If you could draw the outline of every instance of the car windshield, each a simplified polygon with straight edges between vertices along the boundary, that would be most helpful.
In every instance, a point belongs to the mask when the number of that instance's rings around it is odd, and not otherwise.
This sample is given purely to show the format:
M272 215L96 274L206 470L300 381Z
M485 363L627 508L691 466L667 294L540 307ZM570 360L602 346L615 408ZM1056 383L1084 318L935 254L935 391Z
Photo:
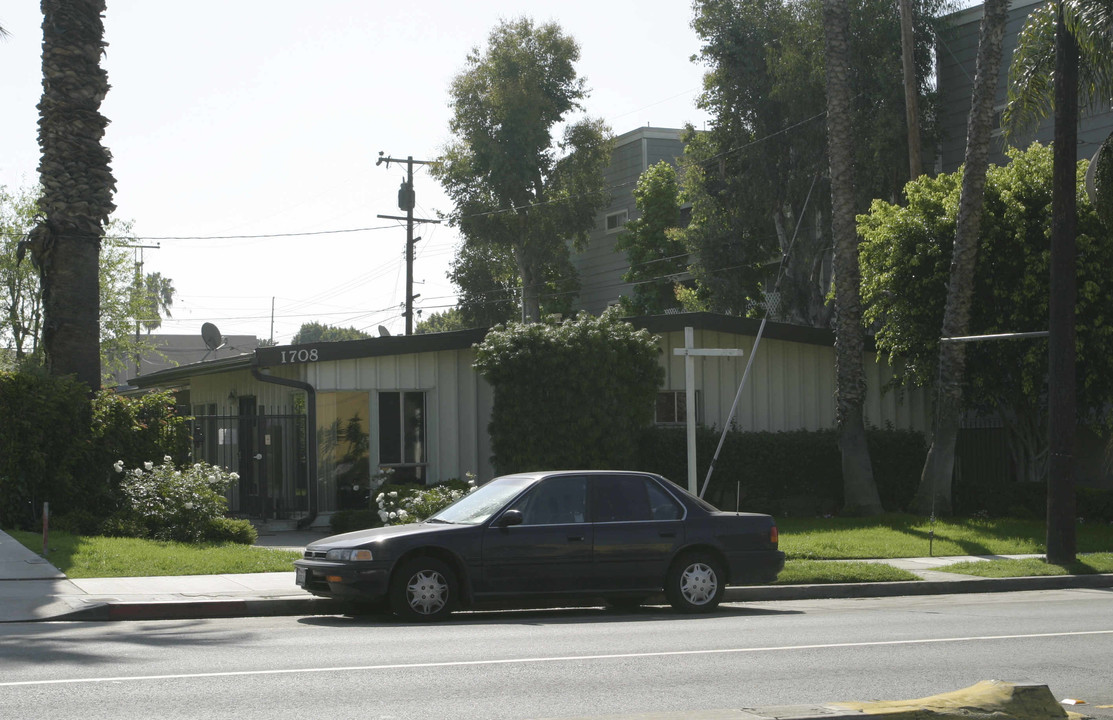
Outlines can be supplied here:
M474 491L430 517L425 522L434 522L469 525L476 525L485 521L528 486L534 482L535 478L521 476L499 478L483 485Z

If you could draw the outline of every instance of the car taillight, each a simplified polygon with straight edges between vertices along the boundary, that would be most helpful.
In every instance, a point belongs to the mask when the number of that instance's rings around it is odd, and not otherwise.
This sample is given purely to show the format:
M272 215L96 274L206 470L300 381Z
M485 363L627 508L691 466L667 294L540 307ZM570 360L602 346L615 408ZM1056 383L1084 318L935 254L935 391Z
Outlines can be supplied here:
M773 525L770 529L769 540L773 545L777 545L779 537L778 530L777 526Z

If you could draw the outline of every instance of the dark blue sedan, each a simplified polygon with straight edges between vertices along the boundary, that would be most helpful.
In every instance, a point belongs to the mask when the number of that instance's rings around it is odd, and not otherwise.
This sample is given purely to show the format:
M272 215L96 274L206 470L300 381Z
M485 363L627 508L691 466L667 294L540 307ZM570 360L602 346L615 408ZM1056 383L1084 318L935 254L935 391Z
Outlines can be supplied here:
M407 620L437 620L457 609L492 601L528 603L601 599L612 604L632 606L663 592L672 606L683 613L708 612L720 603L726 586L772 582L784 567L784 554L778 550L778 532L773 518L765 514L722 512L656 474L620 471L561 471L518 474L496 478L421 523L383 527L329 537L308 545L303 558L295 561L297 584L318 596L371 603L386 601L393 612Z

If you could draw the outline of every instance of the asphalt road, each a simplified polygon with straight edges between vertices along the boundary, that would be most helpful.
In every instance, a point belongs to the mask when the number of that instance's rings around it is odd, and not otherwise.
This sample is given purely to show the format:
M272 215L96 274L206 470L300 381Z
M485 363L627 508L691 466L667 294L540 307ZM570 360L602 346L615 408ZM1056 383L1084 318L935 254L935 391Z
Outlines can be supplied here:
M683 617L661 607L626 613L597 609L463 613L440 625L405 625L385 617L298 617L110 623L43 623L0 626L0 718L170 719L179 718L568 718L674 710L691 710L924 697L991 679L1048 684L1056 698L1082 698L1097 714L1111 716L1096 706L1113 704L1113 590L1067 590L977 595L781 602L726 606L715 616Z

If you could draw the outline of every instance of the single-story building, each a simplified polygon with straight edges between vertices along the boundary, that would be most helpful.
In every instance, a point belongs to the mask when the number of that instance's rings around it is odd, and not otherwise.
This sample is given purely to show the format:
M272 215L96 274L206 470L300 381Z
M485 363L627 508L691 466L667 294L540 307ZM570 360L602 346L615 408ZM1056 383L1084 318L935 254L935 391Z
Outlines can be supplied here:
M230 510L253 517L287 519L313 518L320 523L334 511L367 506L374 477L387 468L397 477L432 483L474 474L482 481L494 476L488 430L494 391L473 367L476 345L488 331L478 330L258 348L251 354L191 364L134 378L131 382L140 389L170 389L178 392L178 403L193 409L194 458L234 469L242 478L230 494ZM835 426L835 351L832 331L768 322L732 424L740 430L767 431L829 428ZM685 327L693 327L695 349L742 349L742 357L695 356L696 422L721 428L730 424L729 412L754 347L760 321L707 313L682 313L630 319L659 337L665 378L656 402L656 423L683 424L686 418L685 358L673 350L685 347ZM881 392L892 372L868 349L864 358L869 392L865 417L870 424L927 431L930 427L930 406L921 391Z

